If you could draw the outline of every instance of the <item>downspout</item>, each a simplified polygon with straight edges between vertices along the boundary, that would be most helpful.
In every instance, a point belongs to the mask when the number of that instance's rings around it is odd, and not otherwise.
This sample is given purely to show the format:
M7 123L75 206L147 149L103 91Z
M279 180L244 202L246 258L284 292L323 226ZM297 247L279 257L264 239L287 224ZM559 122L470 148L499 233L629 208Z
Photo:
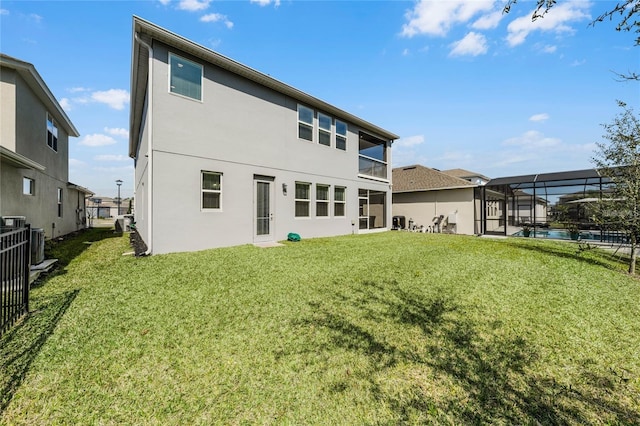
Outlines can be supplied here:
M153 97L153 48L139 37L137 32L133 34L136 41L147 49L149 54L148 75L148 105L146 114L148 125L148 177L147 200L148 210L147 218L148 226L148 236L147 249L143 255L150 255L152 252L153 235L152 218L153 170L153 124L152 115L153 109L152 105Z

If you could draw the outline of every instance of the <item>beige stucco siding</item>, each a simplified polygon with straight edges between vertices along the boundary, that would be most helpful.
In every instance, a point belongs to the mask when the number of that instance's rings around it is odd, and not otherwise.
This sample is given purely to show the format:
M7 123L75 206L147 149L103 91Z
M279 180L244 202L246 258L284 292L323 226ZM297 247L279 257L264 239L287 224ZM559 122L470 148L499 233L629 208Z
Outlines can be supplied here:
M457 223L455 227L455 233L474 235L474 188L458 189L393 193L393 216L405 216L407 223L411 218L417 226L423 225L427 227L432 226L434 218L443 215L446 219L451 214L456 213Z

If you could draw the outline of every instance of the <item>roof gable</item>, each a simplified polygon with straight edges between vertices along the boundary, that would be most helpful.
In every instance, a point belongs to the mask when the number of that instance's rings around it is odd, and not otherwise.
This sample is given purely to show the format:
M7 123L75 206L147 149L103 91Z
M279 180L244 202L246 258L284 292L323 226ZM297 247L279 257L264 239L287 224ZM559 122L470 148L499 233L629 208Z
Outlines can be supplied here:
M0 53L0 66L15 70L26 82L40 100L54 117L59 125L66 131L69 136L78 137L79 133L57 100L35 68L33 64L14 58L5 54Z

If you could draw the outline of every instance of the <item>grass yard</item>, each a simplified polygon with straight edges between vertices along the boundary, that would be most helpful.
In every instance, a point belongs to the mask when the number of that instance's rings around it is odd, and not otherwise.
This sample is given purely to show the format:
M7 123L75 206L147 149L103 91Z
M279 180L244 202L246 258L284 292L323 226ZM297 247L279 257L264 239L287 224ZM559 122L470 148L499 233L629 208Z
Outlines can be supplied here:
M498 239L399 232L309 240L264 250L251 246L139 258L127 257L128 239L99 228L55 247L64 267L32 291L32 315L0 340L0 424L491 424L640 424L640 280L625 274L625 265L597 250L578 253L574 244L524 239Z

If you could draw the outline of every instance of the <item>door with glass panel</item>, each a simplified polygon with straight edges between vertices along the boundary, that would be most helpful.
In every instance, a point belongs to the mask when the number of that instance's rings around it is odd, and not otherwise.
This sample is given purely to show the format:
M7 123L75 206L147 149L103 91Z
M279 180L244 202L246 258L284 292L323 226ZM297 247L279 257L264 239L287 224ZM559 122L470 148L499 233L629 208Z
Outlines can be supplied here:
M274 241L274 185L273 178L265 177L254 177L254 241L259 242Z

